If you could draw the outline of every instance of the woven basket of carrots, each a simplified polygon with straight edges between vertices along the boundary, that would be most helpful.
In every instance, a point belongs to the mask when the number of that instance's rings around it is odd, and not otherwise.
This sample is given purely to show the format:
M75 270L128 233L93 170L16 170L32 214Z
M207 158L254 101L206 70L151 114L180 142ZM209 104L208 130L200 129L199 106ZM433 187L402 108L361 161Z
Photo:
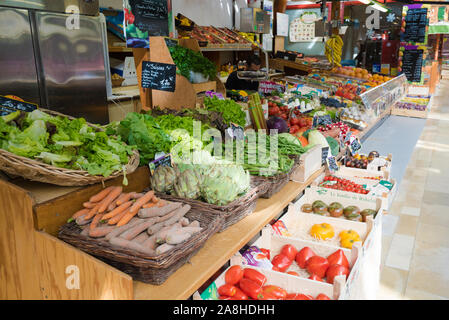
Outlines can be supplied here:
M82 209L73 214L67 223L60 228L58 235L60 239L90 254L130 275L136 280L157 285L161 284L175 271L190 259L204 244L207 239L219 230L224 222L222 216L204 215L187 204L158 198L152 190L141 192L123 192L122 186L112 186L104 189L84 203Z

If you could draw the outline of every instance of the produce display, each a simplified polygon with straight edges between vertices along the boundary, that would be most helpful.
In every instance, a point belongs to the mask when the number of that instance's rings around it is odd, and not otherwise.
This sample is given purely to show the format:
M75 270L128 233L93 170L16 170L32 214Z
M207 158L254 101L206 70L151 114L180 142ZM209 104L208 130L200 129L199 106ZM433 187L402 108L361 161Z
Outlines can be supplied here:
M388 157L384 158L385 157L381 157L377 151L371 151L368 155L362 154L357 153L351 156L347 155L344 160L344 166L361 169L368 169L369 164L377 170L381 170L382 167L387 167L391 161Z
M242 127L245 127L246 121L246 115L242 108L239 104L234 101L230 99L226 99L222 100L215 97L209 98L211 97L204 97L204 103L205 109L209 111L216 111L222 113L223 118L226 124L230 125L232 123L236 124Z
M253 268L243 267L236 265L234 265L227 270L225 274L225 284L218 287L219 299L222 300L332 300L324 294L320 294L314 297L296 292L288 292L281 287L268 283L267 277L261 272Z
M334 189L356 193L364 194L368 194L369 192L365 185L363 185L355 183L348 179L341 178L334 176L330 175L326 175L328 176L325 176L323 182L319 183L319 187Z
M203 75L207 79L211 80L215 78L217 73L217 69L214 63L213 63L208 59L204 57L201 53L192 50L178 45L168 47L170 53L173 60L177 67L177 73L181 74L192 82L192 76L191 72L199 73Z
M0 117L0 148L20 156L40 161L57 167L78 170L84 170L93 175L100 175L106 177L115 171L122 171L126 173L125 166L128 162L130 156L135 148L126 144L118 137L109 135L100 129L89 126L84 118L71 119L61 116L54 116L37 109L31 112L16 111L4 116Z
M337 34L337 35L334 34L326 41L325 46L325 54L328 60L331 64L334 64L340 67L341 65L341 58L342 54L343 42L342 38Z
M333 72L338 75L341 75L362 80L364 80L364 84L370 87L374 87L379 85L387 81L391 80L391 78L387 76L383 76L379 74L370 74L366 69L354 67L346 66L333 69Z
M197 220L191 221L184 216L190 209L190 205L158 199L152 190L145 193L123 192L123 187L111 186L90 197L89 201L83 204L84 208L74 213L69 222L73 221L82 228L81 235L91 238L108 241L111 245L145 254L151 256L170 251L187 240L196 233L201 232L203 228Z
M348 206L344 207L340 202L335 201L331 203L327 204L320 200L315 200L312 204L308 203L301 205L301 211L305 213L310 213L337 218L344 218L349 220L365 222L367 217L371 216L375 217L377 213L375 210L369 209L365 209L361 210L358 206Z
M405 96L404 98L397 102L394 106L394 108L411 110L422 111L426 111L429 103L430 97L426 96L420 96L416 97L412 96Z

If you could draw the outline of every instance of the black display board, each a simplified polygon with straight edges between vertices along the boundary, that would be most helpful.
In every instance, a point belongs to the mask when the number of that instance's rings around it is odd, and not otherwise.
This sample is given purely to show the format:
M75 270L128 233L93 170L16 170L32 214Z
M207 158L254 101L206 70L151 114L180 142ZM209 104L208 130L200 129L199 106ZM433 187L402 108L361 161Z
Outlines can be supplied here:
M129 0L129 4L135 17L134 22L135 26L143 32L148 31L149 36L169 36L168 19L168 5L167 0Z
M37 105L13 99L8 98L3 96L0 96L0 115L2 116L19 110L20 111L31 112L37 109Z
M405 42L424 43L426 39L427 14L427 8L418 8L416 9L409 9L405 18L406 25L405 26L405 31L403 35L403 41Z
M142 70L141 87L164 91L175 92L176 76L176 65L172 64L158 63L159 62L142 61Z
M408 81L413 82L421 82L421 77L423 61L423 49L407 49L403 51L402 64L402 70L406 77Z

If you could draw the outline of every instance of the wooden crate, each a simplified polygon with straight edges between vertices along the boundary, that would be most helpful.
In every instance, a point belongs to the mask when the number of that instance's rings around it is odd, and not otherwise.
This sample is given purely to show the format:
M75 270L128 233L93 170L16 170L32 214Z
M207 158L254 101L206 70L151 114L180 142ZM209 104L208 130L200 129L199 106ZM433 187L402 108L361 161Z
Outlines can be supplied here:
M393 115L409 117L422 118L427 118L428 116L428 108L425 108L427 109L423 111L417 110L412 110L400 108L392 108L391 113Z
M300 159L301 161L300 166L296 168L296 170L291 174L290 180L298 182L304 182L308 180L311 175L321 168L322 150L321 146L317 145L314 146L305 153L301 155Z
M300 211L296 204L290 204L287 212L281 219L284 223L288 231L292 238L300 239L327 245L337 248L344 248L340 245L339 234L340 232L346 230L353 230L358 233L362 241L362 255L364 249L363 247L364 243L372 229L374 225L374 219L367 219L367 223L344 219L318 215L316 214L304 213ZM315 239L308 233L311 227L316 224L320 224L323 223L329 223L334 229L335 234L333 238L326 240Z
M336 276L333 285L323 282L307 279L271 270L250 266L243 265L243 258L238 254L231 259L230 267L218 276L218 277L206 290L212 292L213 300L218 299L218 294L216 290L225 283L225 274L229 268L234 265L240 265L243 267L248 267L257 270L266 276L267 280L267 285L275 285L281 287L289 293L301 293L315 297L321 293L322 293L334 300L338 300L343 294L345 286L345 276ZM197 291L193 296L193 300L203 300Z
M210 91L216 91L217 87L217 85L216 81L206 81L208 82L196 83L192 83L193 88L194 90L197 94L201 92Z
M381 177L384 179L389 179L391 171L393 158L391 154L389 154L388 157L380 156L385 159L388 158L390 159L386 167L382 167L381 170L372 170L356 168L351 167L347 167L342 163L339 167L338 174L340 174L349 177L363 178L366 177L372 178Z

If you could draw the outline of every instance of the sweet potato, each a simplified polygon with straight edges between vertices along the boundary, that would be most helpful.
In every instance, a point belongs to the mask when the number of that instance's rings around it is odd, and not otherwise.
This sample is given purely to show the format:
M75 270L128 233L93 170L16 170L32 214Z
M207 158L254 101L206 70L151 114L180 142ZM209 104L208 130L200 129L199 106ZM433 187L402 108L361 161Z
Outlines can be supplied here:
M166 252L174 248L175 247L174 245L170 245L170 244L165 243L157 247L155 253L157 254L161 254Z
M191 206L187 204L186 204L164 216L159 217L155 218L157 219L157 223L148 228L147 232L151 235L162 228L163 227L171 225L177 222L190 210Z
M145 247L138 243L134 242L121 238L114 237L109 240L110 244L126 249L134 250L149 255L154 255L155 252L149 248Z
M80 235L87 236L89 235L90 228L88 227L90 226L87 226L83 228L80 234Z
M120 235L122 233L126 231L131 228L137 224L141 222L141 219L135 218L133 218L129 223L123 226L119 227L113 226L114 230L106 236L107 241L113 237L116 237Z
M141 244L146 241L149 237L149 235L145 232L143 232L141 233L134 238L130 240L138 243L142 243Z
M81 226L84 225L85 225L91 222L91 219L86 219L86 215L83 215L77 218L76 219L76 223Z
M93 229L90 229L89 227L89 234L87 234L91 237L97 238L104 237L113 231L116 228L113 226L104 226L102 227L97 227Z
M154 217L149 219L139 219L142 221L120 235L119 237L128 240L130 240L137 236L140 233L155 223Z
M183 232L182 229L181 230L177 230L174 232L167 234L166 241L167 244L175 245L184 242L189 239L192 235L192 234L187 232Z
M138 215L141 218L148 218L158 216L162 216L171 212L181 207L183 203L175 202L170 202L170 203L163 207L151 206L153 207L147 208L143 208L139 210Z

